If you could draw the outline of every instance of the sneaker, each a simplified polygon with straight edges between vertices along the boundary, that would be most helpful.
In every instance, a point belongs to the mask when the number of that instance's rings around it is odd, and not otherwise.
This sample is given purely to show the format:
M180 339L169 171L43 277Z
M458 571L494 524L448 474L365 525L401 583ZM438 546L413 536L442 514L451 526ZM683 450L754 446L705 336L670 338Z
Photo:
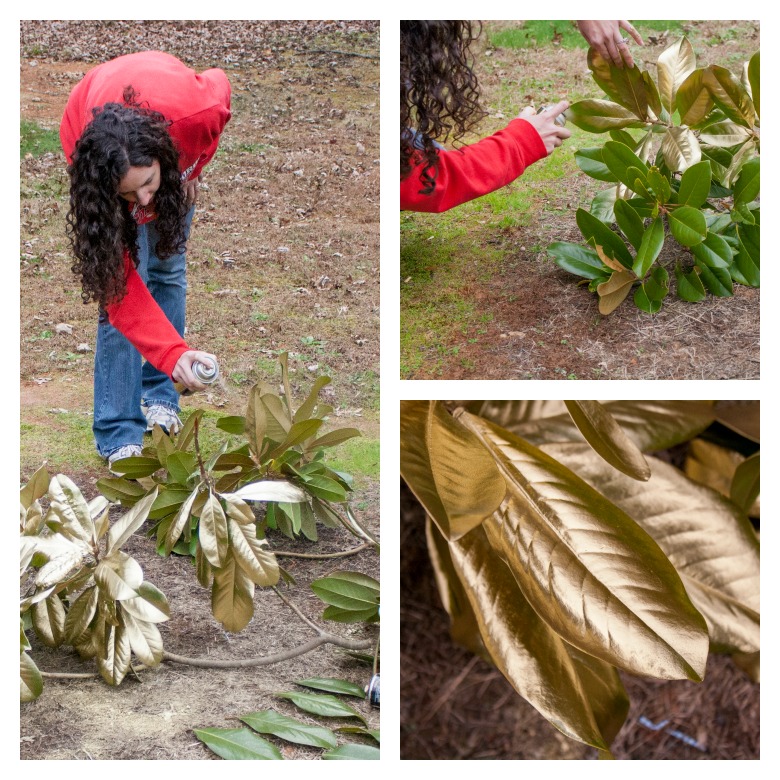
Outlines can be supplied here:
M112 468L114 463L117 461L127 458L140 456L142 453L142 448L138 445L123 445L109 454L108 459L108 464L110 472L118 476L122 476L121 472L116 471Z
M182 429L182 422L175 411L169 407L161 404L153 404L143 409L147 420L147 432L151 432L156 424L160 426L164 431L170 434L176 434Z

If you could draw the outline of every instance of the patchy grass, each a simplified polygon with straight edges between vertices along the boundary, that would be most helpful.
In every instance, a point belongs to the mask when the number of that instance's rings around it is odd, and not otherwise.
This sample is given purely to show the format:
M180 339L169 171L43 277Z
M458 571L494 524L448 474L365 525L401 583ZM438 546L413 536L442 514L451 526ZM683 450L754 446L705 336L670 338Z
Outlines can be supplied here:
M359 488L364 477L378 479L380 474L380 444L379 439L366 437L357 437L347 441L335 448L326 451L326 461L330 467L337 471L346 472L356 478L356 488Z
M20 120L20 158L24 158L28 154L35 156L41 156L48 152L61 153L61 147L58 130L45 128L31 121Z

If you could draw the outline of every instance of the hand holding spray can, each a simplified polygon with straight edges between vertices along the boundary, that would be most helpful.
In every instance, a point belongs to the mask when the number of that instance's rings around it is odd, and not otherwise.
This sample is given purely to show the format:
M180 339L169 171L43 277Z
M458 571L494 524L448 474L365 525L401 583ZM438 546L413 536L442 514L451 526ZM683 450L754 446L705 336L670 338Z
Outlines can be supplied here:
M219 379L219 367L215 360L208 363L198 361L192 362L192 371L197 380L206 385L214 384ZM180 395L187 396L192 395L193 391L188 389L182 383L174 383L175 388Z
M563 113L555 117L554 122L557 126L564 127L566 124L566 120ZM537 115L542 113L551 107L548 105L544 104L539 107L537 111Z

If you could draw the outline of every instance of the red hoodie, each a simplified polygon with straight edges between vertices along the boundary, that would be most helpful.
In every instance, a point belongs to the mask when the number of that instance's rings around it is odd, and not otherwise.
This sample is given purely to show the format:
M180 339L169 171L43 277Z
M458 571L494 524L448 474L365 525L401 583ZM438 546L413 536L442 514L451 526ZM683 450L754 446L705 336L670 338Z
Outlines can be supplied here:
M137 102L161 113L170 123L168 130L179 152L179 163L183 181L196 178L216 152L220 135L230 117L230 85L224 71L217 69L210 69L198 74L171 55L156 50L122 56L90 70L71 92L60 127L61 144L69 163L78 140L92 117L92 109L108 102L123 103L124 88L132 85ZM127 251L124 259L127 293L121 300L106 307L110 322L125 336L152 365L170 376L182 354L189 349L152 297L133 265ZM153 211L141 207L132 212L140 225L155 218Z
M428 195L420 194L425 185L420 178L423 167L420 152L412 159L415 166L408 177L400 182L401 193L400 210L432 212L442 212L500 188L516 179L530 165L548 155L537 130L528 122L519 118L511 121L506 128L474 144L451 151L439 151L436 180L433 192Z

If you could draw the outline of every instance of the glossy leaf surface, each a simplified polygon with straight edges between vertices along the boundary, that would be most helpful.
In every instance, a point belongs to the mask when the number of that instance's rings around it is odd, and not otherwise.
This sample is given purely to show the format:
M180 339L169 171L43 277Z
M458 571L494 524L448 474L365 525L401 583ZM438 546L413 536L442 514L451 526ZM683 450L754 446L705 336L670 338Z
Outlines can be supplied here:
M365 719L359 712L336 697L328 694L315 694L295 692L275 693L278 698L288 699L301 709L312 714L325 717L356 718L365 724Z
M237 564L232 556L228 556L226 563L222 568L213 570L212 600L212 613L228 632L239 632L249 623L254 611L253 599L254 591L254 585L251 580Z
M277 747L247 728L233 729L209 728L207 729L193 729L194 735L211 750L222 758L229 760L282 760L282 755Z
M296 684L313 689L334 693L338 693L356 697L362 700L366 698L366 692L361 686L347 680L332 678L308 678L301 680L295 680Z
M648 119L648 93L641 72L637 66L619 68L603 58L595 48L590 48L588 52L588 64L594 80L610 98L626 108L639 119Z
M239 716L241 720L255 731L264 734L271 734L292 743L324 748L331 748L336 747L337 743L336 737L331 730L324 727L305 723L279 713L273 710L265 710Z
M322 756L322 760L380 760L380 751L376 746L352 743L348 743L326 752Z
M647 228L644 233L635 258L633 267L633 271L637 278L642 279L658 257L664 245L664 227L661 217L657 217Z
M687 37L683 37L675 42L662 52L657 61L658 87L663 106L670 114L675 111L677 91L686 78L695 70L696 62L694 50Z
M669 213L668 217L671 231L676 240L685 247L692 247L700 243L707 237L707 230L705 218L701 211L688 206L682 206Z
M666 129L661 145L661 152L668 168L672 171L684 171L701 160L701 148L695 135L689 128L682 126L678 127L673 126Z
M632 111L612 101L587 99L572 104L566 112L566 118L579 128L588 132L599 133L605 132L615 129L645 127L645 122L637 117Z

